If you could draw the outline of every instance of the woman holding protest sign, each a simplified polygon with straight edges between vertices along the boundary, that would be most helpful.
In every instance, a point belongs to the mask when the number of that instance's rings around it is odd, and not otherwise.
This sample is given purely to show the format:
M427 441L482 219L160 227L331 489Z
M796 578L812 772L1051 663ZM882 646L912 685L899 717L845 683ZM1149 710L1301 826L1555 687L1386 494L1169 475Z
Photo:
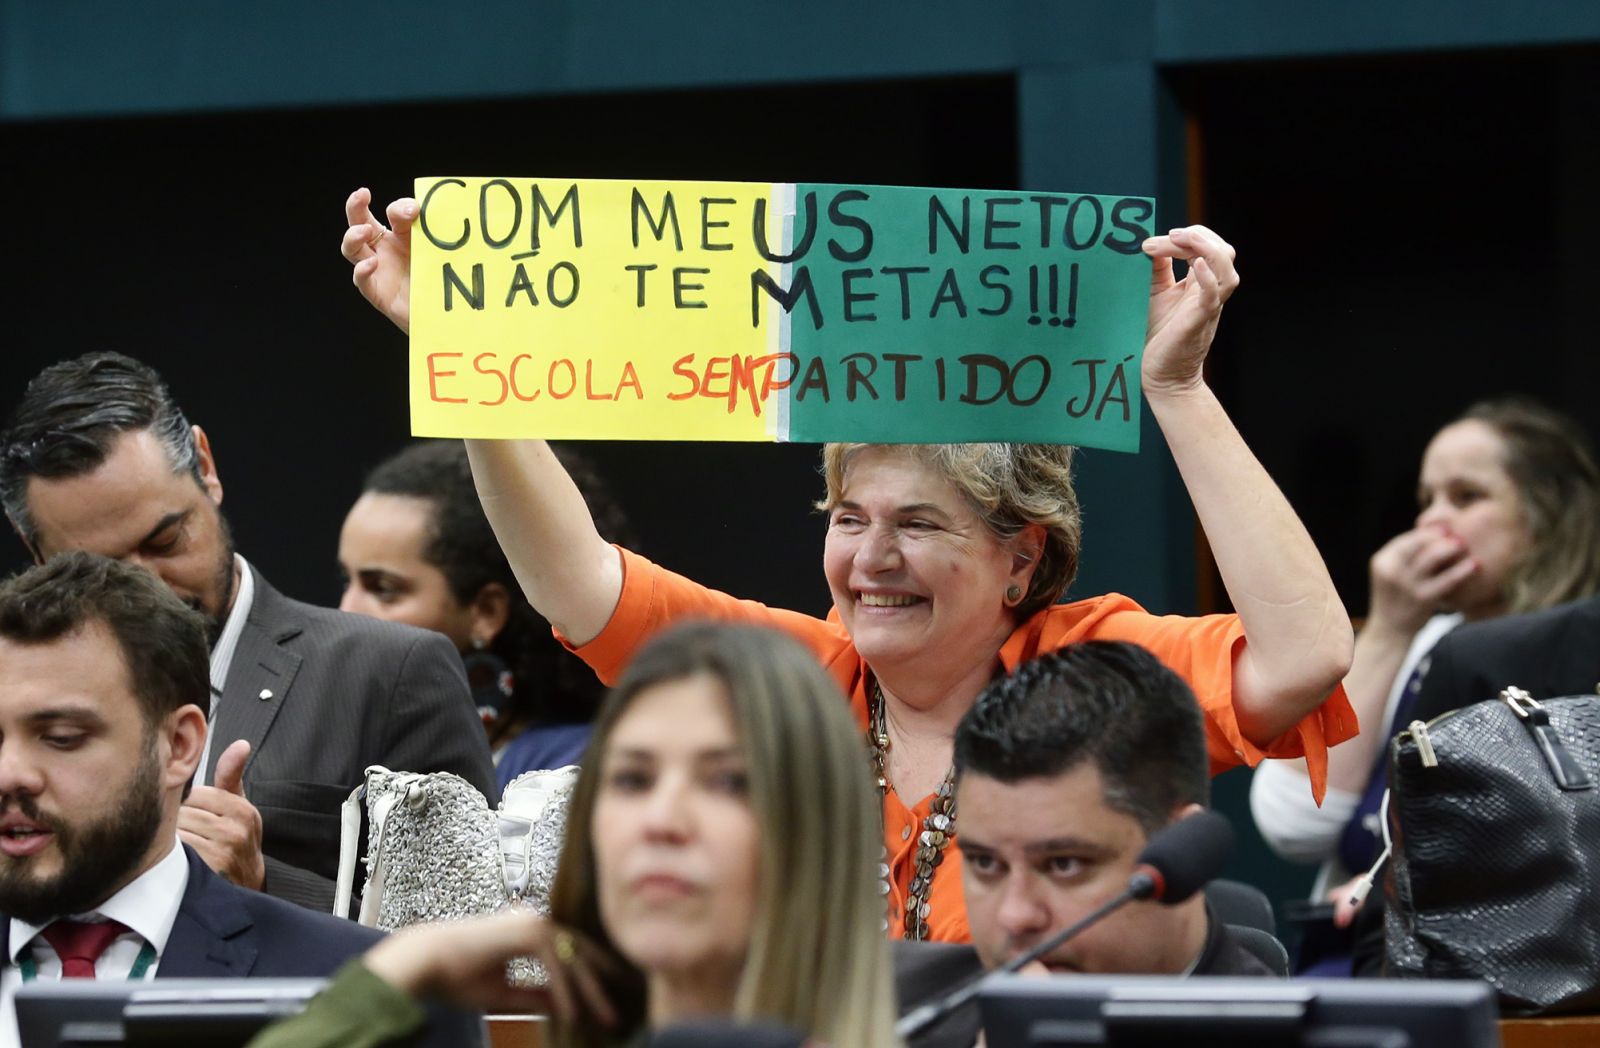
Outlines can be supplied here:
M471 441L468 446L480 497L529 600L604 679L612 679L644 638L676 618L706 616L771 624L803 640L843 686L866 733L884 805L885 883L892 935L937 940L966 940L950 768L954 728L988 680L1036 654L1082 639L1120 639L1144 644L1191 683L1205 711L1214 770L1271 756L1305 756L1319 794L1325 779L1326 747L1353 735L1356 726L1338 683L1348 666L1353 639L1348 619L1312 541L1201 378L1222 305L1238 284L1230 245L1198 225L1148 239L1143 247L1154 263L1141 382L1182 475L1239 614L1198 618L1152 616L1120 594L1056 606L1076 572L1081 526L1067 447L1036 445L829 445L824 452L829 521L823 566L836 608L826 621L713 592L599 539L580 496L543 441ZM408 328L411 199L389 205L389 229L373 218L366 189L350 197L342 249L363 295L401 328ZM1179 281L1172 263L1188 259L1190 271Z

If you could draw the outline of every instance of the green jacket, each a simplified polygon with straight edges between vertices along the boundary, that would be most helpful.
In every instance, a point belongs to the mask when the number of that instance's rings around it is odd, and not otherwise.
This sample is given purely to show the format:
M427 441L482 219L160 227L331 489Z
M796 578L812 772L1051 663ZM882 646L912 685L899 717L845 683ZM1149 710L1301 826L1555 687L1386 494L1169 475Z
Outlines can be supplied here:
M372 973L356 958L345 965L330 984L301 1014L272 1023L250 1042L248 1048L377 1048L382 1045L410 1044L424 1027L427 1013L415 1000Z

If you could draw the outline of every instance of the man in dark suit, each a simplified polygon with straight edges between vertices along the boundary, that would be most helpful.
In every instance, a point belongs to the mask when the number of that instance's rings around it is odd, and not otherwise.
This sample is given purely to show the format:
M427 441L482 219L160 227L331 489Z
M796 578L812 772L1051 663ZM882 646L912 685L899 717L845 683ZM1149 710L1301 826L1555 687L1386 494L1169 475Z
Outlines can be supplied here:
M1210 773L1202 715L1189 687L1145 649L1123 642L1085 642L1039 657L989 685L962 720L955 736L956 795L963 881L972 945L896 943L893 958L902 1013L937 999L977 973L999 967L1075 923L1123 891L1151 833L1200 810L1208 802ZM1022 969L1043 977L1058 973L1267 976L1286 973L1286 955L1268 939L1284 967L1278 973L1243 940L1248 933L1225 924L1200 894L1173 906L1133 902ZM971 1048L979 1032L978 1008L973 1001L908 1041L910 1048Z
M182 801L205 746L208 660L203 620L146 572L94 554L70 552L0 585L0 998L0 1043L16 1043L12 998L21 982L65 978L137 979L187 977L325 976L381 938L378 932L229 884L178 841ZM479 1036L475 1019L438 1013L430 1036L439 1045L473 1043Z
M210 643L211 749L202 754L195 787L180 816L179 836L213 868L236 883L327 912L332 907L339 846L339 805L374 763L398 770L456 772L490 797L494 792L493 766L458 656L449 642L437 634L309 606L282 596L234 549L220 507L223 486L204 430L190 425L153 369L122 355L99 352L52 366L33 379L0 444L0 499L13 526L38 561L65 550L86 550L146 567L206 618Z

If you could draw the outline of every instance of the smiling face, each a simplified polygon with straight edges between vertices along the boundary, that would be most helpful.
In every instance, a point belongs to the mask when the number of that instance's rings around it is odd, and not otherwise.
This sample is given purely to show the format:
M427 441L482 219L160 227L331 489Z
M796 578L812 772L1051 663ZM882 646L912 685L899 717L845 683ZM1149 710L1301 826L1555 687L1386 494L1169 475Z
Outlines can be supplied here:
M962 775L957 792L964 891L973 943L986 967L994 968L1068 927L1122 892L1149 837L1136 819L1105 804L1102 775L1092 761L1083 761L1062 774L1007 783L971 771ZM1147 902L1128 905L1043 957L1045 967L1058 972L1172 974L1183 972L1198 954L1205 937L1203 898L1170 907Z
M339 564L346 581L339 609L444 633L463 652L472 645L474 619L471 608L457 601L443 572L423 557L432 525L433 503L423 498L367 492L352 507L342 527L339 544Z
M131 686L118 644L106 626L94 622L50 643L24 644L0 639L0 911L37 923L58 915L82 912L102 902L167 853L175 840L178 798L199 757L205 719L195 706L186 707L187 728L175 747L171 732L148 727Z
M1467 554L1477 562L1479 569L1444 597L1446 605L1472 616L1495 613L1504 604L1506 580L1512 568L1529 548L1530 536L1520 494L1504 465L1506 452L1504 441L1491 425L1475 419L1448 425L1433 438L1426 451L1419 480L1419 512L1416 526L1454 535L1465 543Z
M824 569L837 611L860 653L879 670L938 661L966 665L986 676L1001 645L1016 625L1005 595L1012 584L1025 592L1033 565L1000 542L958 492L932 468L904 450L877 446L859 451L848 467L837 504L831 509L824 553Z
M655 684L640 691L614 726L606 742L591 822L600 917L622 955L649 975L701 973L734 986L745 959L754 922L759 880L760 832L748 800L748 764L736 733L725 686L710 675L701 674Z
M160 578L181 600L208 616L214 641L233 602L236 574L231 543L219 509L223 492L203 432L195 430L200 449L200 482L187 472L174 472L160 441L148 430L130 430L117 438L101 465L82 475L56 478L32 477L27 484L28 507L35 524L40 560L67 550L83 550L142 566Z

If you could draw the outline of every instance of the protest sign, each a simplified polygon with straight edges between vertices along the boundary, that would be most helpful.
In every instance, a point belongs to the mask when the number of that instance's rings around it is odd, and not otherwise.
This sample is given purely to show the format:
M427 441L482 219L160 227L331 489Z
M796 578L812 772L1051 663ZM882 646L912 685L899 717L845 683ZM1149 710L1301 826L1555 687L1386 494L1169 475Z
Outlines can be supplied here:
M1136 451L1139 431L1139 363L1145 327L1151 266L1140 245L1152 231L1154 204L1149 198L844 185L442 177L416 181L420 213L412 233L412 431L423 436L698 440L932 442L995 440L1053 442Z

